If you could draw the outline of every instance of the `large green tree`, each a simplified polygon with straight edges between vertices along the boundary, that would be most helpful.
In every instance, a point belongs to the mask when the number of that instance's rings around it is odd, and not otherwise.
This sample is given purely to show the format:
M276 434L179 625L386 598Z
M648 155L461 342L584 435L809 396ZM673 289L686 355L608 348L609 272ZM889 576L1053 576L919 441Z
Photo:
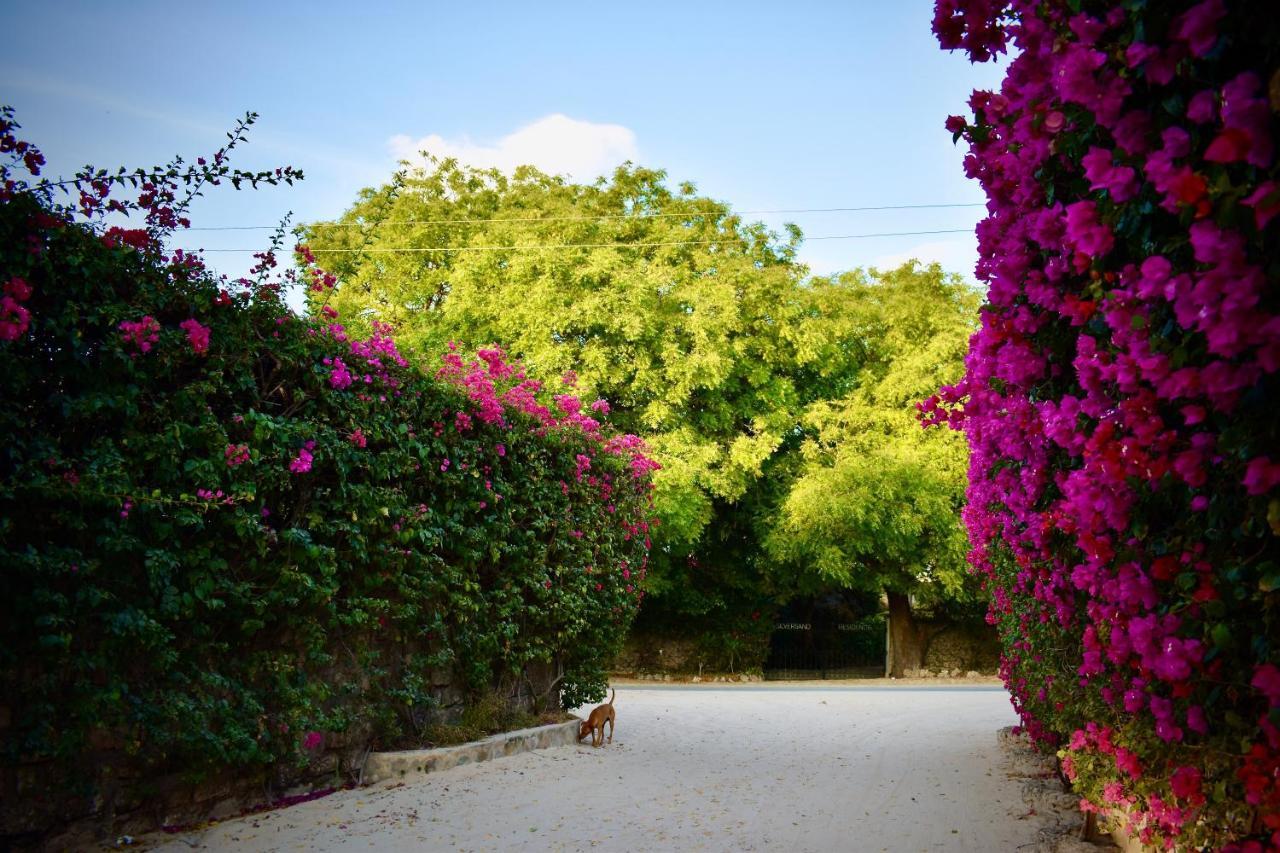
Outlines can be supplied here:
M497 342L525 360L532 374L552 382L572 370L580 395L607 399L620 423L644 435L664 467L657 475L657 502L668 542L695 543L714 512L714 502L739 500L795 425L798 412L856 365L857 354L845 346L811 290L801 286L806 270L793 259L800 232L792 230L784 241L758 224L746 224L724 204L698 195L690 184L670 191L663 172L627 166L592 185L579 185L522 166L510 177L444 160L402 175L382 189L366 190L338 222L313 224L303 236L318 258L342 282L336 292L314 294L349 316L391 321L405 344L427 354L443 352L450 340L471 347Z
M922 430L913 407L938 383L953 381L961 372L968 338L974 329L979 297L957 277L944 275L936 265L924 270L909 265L871 277L855 271L836 281L850 319L859 330L864 351L856 387L843 397L811 403L802 420L807 437L799 451L802 461L765 535L766 551L780 565L788 567L801 583L859 588L885 593L889 601L891 675L923 665L925 632L913 617L910 599L964 601L973 595L965 573L966 537L960 523L968 455L962 436L947 430Z
M339 220L308 225L303 236L321 264L336 275L338 287L312 293L314 310L328 302L346 318L393 322L404 345L430 358L455 341L468 349L497 342L524 360L533 376L557 385L567 373L583 399L604 398L613 408L613 421L644 436L662 467L654 479L660 527L647 587L670 617L698 619L716 634L729 635L749 616L805 586L879 585L891 571L852 556L862 544L834 544L841 535L870 535L860 527L805 529L806 494L820 495L825 468L848 477L850 464L882 465L880 441L858 433L863 425L891 438L901 458L912 452L923 470L937 447L950 455L934 478L902 476L899 492L920 488L915 514L939 519L914 548L952 547L958 490L949 489L963 450L948 436L921 435L911 404L956 375L975 304L967 289L935 268L905 267L893 273L814 278L795 259L799 229L780 237L685 184L671 190L663 172L626 166L590 185L576 184L523 166L510 175L434 159L379 188L366 190ZM903 578L950 571L953 561L899 558ZM884 504L885 524L905 524L892 513L912 501ZM833 546L814 551L802 541L813 532Z

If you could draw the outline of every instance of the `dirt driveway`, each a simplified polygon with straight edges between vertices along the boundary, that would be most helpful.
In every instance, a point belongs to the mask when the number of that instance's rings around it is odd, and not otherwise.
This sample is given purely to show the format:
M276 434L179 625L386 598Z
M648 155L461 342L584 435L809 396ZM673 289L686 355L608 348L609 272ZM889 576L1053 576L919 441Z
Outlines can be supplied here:
M551 749L335 795L288 809L220 823L205 831L167 838L160 849L182 853L192 849L270 851L528 850L671 851L1011 851L1036 839L1017 785L1001 771L995 730L1016 721L1003 688L981 685L869 687L827 684L810 686L746 685L685 686L619 685L617 735L609 746Z

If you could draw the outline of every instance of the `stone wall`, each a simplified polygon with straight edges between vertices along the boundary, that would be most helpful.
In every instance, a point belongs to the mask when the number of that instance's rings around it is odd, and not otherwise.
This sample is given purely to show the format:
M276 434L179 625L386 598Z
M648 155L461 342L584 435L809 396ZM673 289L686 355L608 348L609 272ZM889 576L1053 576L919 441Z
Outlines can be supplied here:
M630 634L610 670L617 675L636 676L650 675L701 676L708 674L727 674L760 673L767 651L736 655L732 659L722 652L711 651L696 638L646 633Z
M402 778L417 774L435 773L463 765L481 762L529 751L560 746L573 746L580 742L578 735L581 720L576 717L566 722L498 734L476 742L433 749L375 753L370 756L365 768L365 781L369 783Z
M2 769L4 803L0 810L0 850L36 850L99 849L122 836L137 835L165 827L178 827L239 814L315 790L348 785L366 751L362 746L351 746L344 738L330 737L330 742L307 766L224 770L195 781L182 770L149 768L141 764L122 764L115 756L85 755L85 774L69 774L55 763L29 763ZM112 768L94 777L94 766Z
M124 736L99 733L71 773L53 762L28 762L0 767L0 850L97 849L123 835L137 835L167 826L184 826L240 813L320 790L357 785L374 744L375 732L368 726L337 733L324 733L324 741L304 765L229 769L195 780L184 768L147 763L147 755L130 755ZM431 673L432 706L412 712L417 726L456 721L469 698L459 679L445 668ZM558 674L554 665L534 665L522 677L494 687L521 707L540 709ZM8 724L6 709L0 706L0 730ZM382 744L388 748L402 748L406 744ZM351 676L334 673L335 681Z
M761 673L767 656L767 646L763 655L748 660L740 659L730 662L721 655L710 653L693 638L643 632L630 635L610 670L619 675L641 677L650 676L703 677L729 673ZM928 638L924 667L907 673L908 677L964 676L970 673L993 674L998 670L1000 650L994 627L981 623L921 620L922 628Z
M706 662L695 641L687 638L661 637L650 635L631 635L627 639L612 668L614 672L632 675L648 673L696 673L705 666Z
M993 674L998 670L1000 651L999 641L994 627L984 624L947 623L932 626L939 629L930 637L925 656L924 674L938 674L961 675L970 672Z

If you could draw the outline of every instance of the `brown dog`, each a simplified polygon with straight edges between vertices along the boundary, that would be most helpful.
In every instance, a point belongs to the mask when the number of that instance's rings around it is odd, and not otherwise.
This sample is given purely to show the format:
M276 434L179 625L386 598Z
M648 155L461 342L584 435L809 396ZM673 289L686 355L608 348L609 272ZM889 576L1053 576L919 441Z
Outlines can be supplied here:
M617 690L613 690L608 702L598 706L592 710L587 719L580 724L578 740L580 742L590 733L592 737L592 747L598 747L605 742L604 728L606 721L609 726L608 742L611 743L616 717L613 702Z

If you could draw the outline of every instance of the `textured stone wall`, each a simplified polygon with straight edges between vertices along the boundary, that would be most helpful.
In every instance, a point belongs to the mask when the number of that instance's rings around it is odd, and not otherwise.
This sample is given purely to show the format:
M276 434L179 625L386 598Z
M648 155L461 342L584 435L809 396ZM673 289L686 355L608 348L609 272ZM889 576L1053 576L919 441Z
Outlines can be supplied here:
M695 639L636 632L628 638L612 669L616 674L642 677L650 675L695 676L761 671L767 654L752 660L736 660L732 670L724 657L703 651ZM928 638L924 668L907 673L908 677L965 676L971 673L995 674L999 660L999 644L994 628L983 623L962 623L926 620L922 625Z
M373 729L366 727L340 732L324 732L323 745L310 756L306 765L227 769L195 781L180 768L147 767L146 756L128 757L124 737L103 731L95 735L86 765L70 778L52 762L28 762L0 768L0 850L96 849L124 835L138 835L165 826L181 826L232 815L321 789L348 786L359 781L374 741ZM468 698L460 680L450 670L441 668L431 674L430 692L435 704L412 711L417 726L456 722ZM552 665L532 665L523 677L494 687L524 709L542 707L559 671ZM337 670L327 676L336 682L359 678L359 674ZM0 729L9 724L6 708L0 707Z
M925 658L925 669L934 674L948 673L955 676L973 671L985 674L995 673L998 667L1000 651L998 638L993 627L985 624L972 625L963 623L954 623L945 626L930 638Z
M634 634L628 637L612 668L614 672L630 674L698 672L707 662L693 639Z
M715 673L757 673L761 670L767 651L767 645L757 652L740 654L731 659L724 654L709 650L695 638L647 633L634 633L628 637L610 670L618 675L641 676L652 674L665 674L687 676L698 676Z

